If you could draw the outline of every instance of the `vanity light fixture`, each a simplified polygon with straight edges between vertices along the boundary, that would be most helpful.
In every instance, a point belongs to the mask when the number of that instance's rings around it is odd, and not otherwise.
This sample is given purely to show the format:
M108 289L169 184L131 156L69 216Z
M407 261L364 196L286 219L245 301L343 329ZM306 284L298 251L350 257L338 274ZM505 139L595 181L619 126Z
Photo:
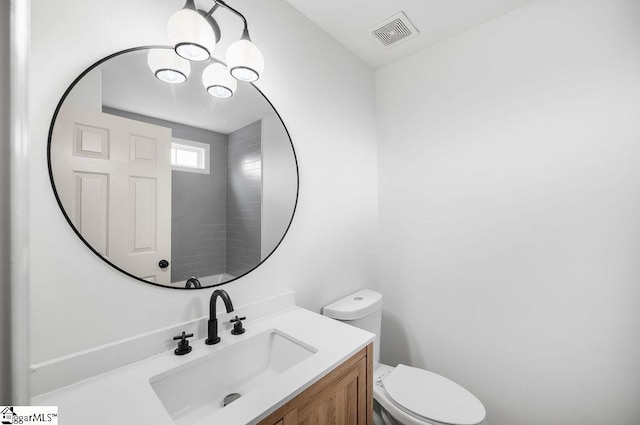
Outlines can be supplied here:
M233 95L237 87L237 81L255 82L259 79L264 69L264 57L258 48L251 40L248 29L247 21L241 13L221 0L213 0L213 6L208 12L197 9L194 0L186 0L184 7L173 14L169 19L167 25L167 32L168 38L175 51L175 55L189 61L213 61L205 69L202 75L203 85L210 95L220 98L227 98ZM220 27L213 17L213 13L220 7L226 9L243 20L243 31L240 39L231 44L226 53L227 66L212 57L213 50L221 35ZM163 81L171 83L185 81L190 71L186 71L182 63L178 69L178 63L167 54L160 58L160 54L153 57L153 67L150 52L149 59L149 66L157 77Z
M148 65L151 70L158 79L164 82L173 84L185 82L190 74L191 66L189 61L178 56L173 50L165 49L150 49L147 58Z

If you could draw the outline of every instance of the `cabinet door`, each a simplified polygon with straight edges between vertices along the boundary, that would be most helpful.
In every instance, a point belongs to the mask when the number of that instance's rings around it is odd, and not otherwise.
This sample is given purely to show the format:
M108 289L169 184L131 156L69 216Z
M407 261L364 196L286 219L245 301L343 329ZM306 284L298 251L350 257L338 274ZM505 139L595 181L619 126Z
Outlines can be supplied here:
M369 345L337 367L326 376L306 390L262 420L258 425L372 425L373 401L372 375L373 369L373 345Z
M301 405L293 412L286 416L284 422L285 424L294 423L300 425L366 425L366 415L366 358L363 358L353 365L343 374L338 377L328 386Z

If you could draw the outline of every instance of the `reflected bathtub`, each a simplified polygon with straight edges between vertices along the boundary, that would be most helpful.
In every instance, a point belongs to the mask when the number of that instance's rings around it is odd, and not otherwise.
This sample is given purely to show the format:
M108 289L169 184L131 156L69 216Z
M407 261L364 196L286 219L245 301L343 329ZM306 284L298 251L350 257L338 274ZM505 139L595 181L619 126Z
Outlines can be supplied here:
M227 273L221 273L223 274L218 274L200 277L197 277L202 287L206 287L219 284L233 279L237 277ZM171 286L185 288L187 280L186 279L182 281L171 282Z
M198 279L203 287L206 286L216 285L221 283L226 282L235 278L236 277L227 273L223 273L221 274L212 275L208 276L200 277Z

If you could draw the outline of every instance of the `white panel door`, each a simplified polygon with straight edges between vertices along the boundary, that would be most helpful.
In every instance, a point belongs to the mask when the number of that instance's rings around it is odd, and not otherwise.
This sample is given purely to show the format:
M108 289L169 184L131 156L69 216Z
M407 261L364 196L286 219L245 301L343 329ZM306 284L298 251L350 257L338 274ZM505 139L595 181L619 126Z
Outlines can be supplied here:
M94 249L111 262L131 274L156 283L170 284L171 266L163 269L159 267L159 261L164 259L171 263L171 168L170 159L171 133L170 129L107 114L62 108L56 120L51 150L53 174L59 197L75 227Z

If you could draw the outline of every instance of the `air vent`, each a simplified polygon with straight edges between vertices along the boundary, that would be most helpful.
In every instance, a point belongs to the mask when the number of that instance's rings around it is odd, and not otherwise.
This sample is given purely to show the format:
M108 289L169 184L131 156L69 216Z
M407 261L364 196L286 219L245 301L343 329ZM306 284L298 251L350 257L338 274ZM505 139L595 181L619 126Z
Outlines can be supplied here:
M404 12L400 12L380 23L368 31L383 45L386 46L391 46L415 36L420 33L419 32L408 19Z

